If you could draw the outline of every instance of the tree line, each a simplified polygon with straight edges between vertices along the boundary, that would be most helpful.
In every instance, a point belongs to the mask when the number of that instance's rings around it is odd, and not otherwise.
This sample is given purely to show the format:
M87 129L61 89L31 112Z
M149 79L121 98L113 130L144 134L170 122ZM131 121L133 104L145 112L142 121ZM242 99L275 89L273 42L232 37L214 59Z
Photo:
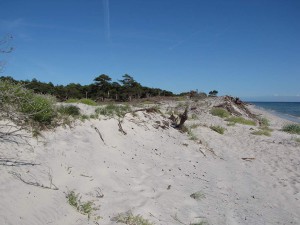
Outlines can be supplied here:
M72 83L65 85L55 85L50 82L48 83L39 81L35 78L31 80L16 80L9 76L1 76L0 79L3 80L7 80L14 83L21 83L28 89L32 90L36 93L43 94L49 94L55 96L58 100L63 101L70 99L78 99L87 98L92 99L96 101L105 101L109 100L120 101L130 101L136 99L160 96L175 96L171 91L164 90L157 88L152 88L144 86L139 83L131 76L127 74L123 75L121 80L113 81L109 76L105 74L101 74L94 79L94 82L88 85L82 85L78 83Z

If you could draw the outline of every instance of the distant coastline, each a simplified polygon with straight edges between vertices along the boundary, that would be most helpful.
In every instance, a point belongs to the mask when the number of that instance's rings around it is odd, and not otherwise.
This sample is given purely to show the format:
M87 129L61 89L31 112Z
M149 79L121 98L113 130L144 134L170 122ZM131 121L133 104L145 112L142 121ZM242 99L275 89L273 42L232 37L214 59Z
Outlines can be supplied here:
M288 121L300 123L300 102L273 102L253 101L249 101L248 103L253 105L258 108L265 110L282 118L285 119L290 120Z

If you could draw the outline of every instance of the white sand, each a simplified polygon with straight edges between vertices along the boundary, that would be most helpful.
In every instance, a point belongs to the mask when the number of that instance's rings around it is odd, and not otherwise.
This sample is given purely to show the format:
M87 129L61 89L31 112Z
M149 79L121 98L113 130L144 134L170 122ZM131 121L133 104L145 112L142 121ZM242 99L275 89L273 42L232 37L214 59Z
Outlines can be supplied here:
M250 134L259 127L243 125L227 126L227 122L220 118L210 115L207 107L214 105L216 100L194 103L198 106L194 113L198 115L198 120L188 120L187 124L201 124L192 131L200 140L202 144L189 140L188 136L171 127L164 129L157 125L169 120L159 114L139 112L134 116L127 114L122 124L123 128L127 135L122 134L119 130L117 119L93 120L78 123L72 128L58 128L54 131L43 132L44 138L26 139L29 143L16 144L5 140L0 143L0 225L38 225L55 224L59 225L116 224L112 219L116 215L130 211L135 215L140 215L154 223L163 225L174 224L187 224L204 221L211 225L228 224L300 224L300 144L292 139L295 135L290 135L279 130L286 121L263 111L250 107L257 114L262 114L271 120L272 136L257 136ZM93 201L98 209L93 211L90 220L67 203L66 194L72 190L81 195L81 201ZM41 185L50 187L49 173L53 183L59 190L53 190L26 184L15 176L19 174L24 181L36 182ZM227 129L223 136L208 128L212 125L221 125ZM204 197L198 200L193 199L189 195L199 191ZM178 103L169 102L161 104L162 109ZM102 141L95 129L99 130L104 140ZM240 158L255 158L247 162ZM37 165L25 165L29 162ZM100 216L99 221L94 218Z

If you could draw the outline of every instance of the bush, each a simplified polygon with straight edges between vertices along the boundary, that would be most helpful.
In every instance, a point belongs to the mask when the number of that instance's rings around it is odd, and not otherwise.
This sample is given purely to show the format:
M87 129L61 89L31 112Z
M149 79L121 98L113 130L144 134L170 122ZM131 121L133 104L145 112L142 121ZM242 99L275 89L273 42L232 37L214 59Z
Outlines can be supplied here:
M216 132L220 134L224 134L225 128L224 128L220 126L212 126L209 128Z
M220 108L214 108L212 109L211 109L210 113L215 116L221 117L222 118L226 118L230 116L230 114L227 110Z
M254 121L245 119L242 117L229 117L231 118L227 118L226 121L234 123L237 123L246 125L250 125L255 126L256 124Z
M282 129L282 131L292 134L300 134L300 124L287 124L289 125L285 125Z
M59 113L66 115L73 116L78 116L80 115L80 111L79 107L71 105L67 106L62 106L58 109Z
M52 119L56 116L54 105L54 99L49 96L46 96L34 94L31 99L27 99L26 101L21 102L20 106L20 110L21 112L26 114L33 120L41 124L47 125L51 123Z

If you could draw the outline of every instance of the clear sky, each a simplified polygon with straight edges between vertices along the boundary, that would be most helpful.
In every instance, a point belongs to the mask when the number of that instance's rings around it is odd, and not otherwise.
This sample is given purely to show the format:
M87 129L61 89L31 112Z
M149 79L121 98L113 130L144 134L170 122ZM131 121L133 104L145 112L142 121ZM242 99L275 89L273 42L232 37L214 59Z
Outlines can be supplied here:
M35 79L56 84L66 84L71 82L85 84L92 83L94 78L104 72L114 80L120 79L125 73L129 74L145 86L157 87L177 93L196 89L207 92L214 89L218 90L221 95L228 94L235 96L248 97L254 100L262 96L277 99L284 98L300 101L300 0L124 0L0 0L0 36L12 34L14 39L11 43L15 50L4 58L7 62L4 72L0 75L10 75L17 79Z

